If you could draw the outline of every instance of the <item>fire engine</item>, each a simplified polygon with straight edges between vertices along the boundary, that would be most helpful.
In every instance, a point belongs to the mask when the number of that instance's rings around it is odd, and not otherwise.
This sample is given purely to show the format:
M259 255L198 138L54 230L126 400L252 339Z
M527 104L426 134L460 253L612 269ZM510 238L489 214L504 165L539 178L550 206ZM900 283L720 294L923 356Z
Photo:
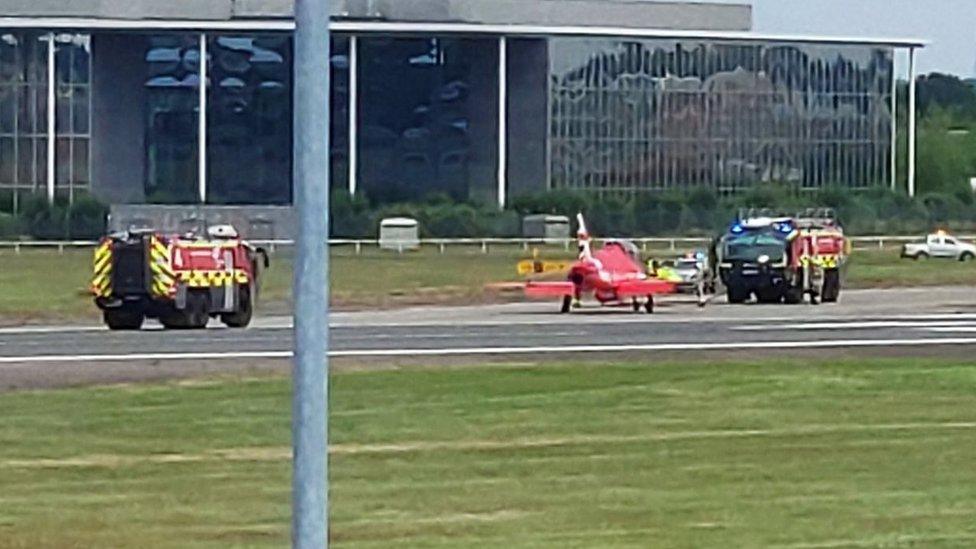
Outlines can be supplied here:
M800 303L808 295L811 303L835 302L839 299L842 282L841 272L850 253L850 244L831 209L810 209L793 215L779 215L764 211L743 211L725 234L716 243L714 256L718 264L721 279L726 288L728 302L741 304L754 294L760 303Z
M139 330L146 318L156 318L169 329L204 329L211 317L219 317L223 323L232 328L246 327L251 321L262 272L269 264L266 253L242 240L231 225L209 227L205 237L192 232L184 235L165 235L150 229L128 231L109 235L102 239L94 252L92 292L96 306L102 310L105 324L112 330Z

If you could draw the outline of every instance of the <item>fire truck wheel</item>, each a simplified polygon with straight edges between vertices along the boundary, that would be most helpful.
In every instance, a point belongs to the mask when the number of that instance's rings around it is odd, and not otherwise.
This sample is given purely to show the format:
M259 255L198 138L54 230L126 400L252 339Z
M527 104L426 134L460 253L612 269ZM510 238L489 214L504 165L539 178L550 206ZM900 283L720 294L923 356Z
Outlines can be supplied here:
M253 301L252 303L250 288L246 286L241 286L238 294L239 306L239 310L234 313L224 314L220 316L223 323L232 328L243 328L248 326L253 315Z
M189 329L201 329L206 327L208 320L206 296L196 291L192 291L187 294L186 308L182 310L170 307L158 318L165 328L170 329L184 330Z
M139 330L143 323L144 318L142 312L123 310L125 309L118 309L116 310L105 310L103 315L105 324L112 330Z
M824 280L821 298L822 302L827 303L834 303L838 301L840 292L840 276L838 270L834 269L829 269L824 274Z
M645 311L648 314L654 314L654 295L648 295L644 305Z
M207 326L209 319L207 297L205 293L197 291L192 291L188 293L187 308L185 312L187 316L187 327L193 329L203 329Z
M726 287L727 301L732 304L740 304L745 302L748 298L748 292L742 291L732 287Z
M803 292L801 288L795 287L791 287L786 290L785 296L785 303L794 305L799 304L803 301Z
M778 289L773 288L760 291L757 294L758 301L763 304L777 304L781 302L783 297L782 293Z
M563 314L567 314L570 313L572 307L573 299L571 296L564 296L560 312Z

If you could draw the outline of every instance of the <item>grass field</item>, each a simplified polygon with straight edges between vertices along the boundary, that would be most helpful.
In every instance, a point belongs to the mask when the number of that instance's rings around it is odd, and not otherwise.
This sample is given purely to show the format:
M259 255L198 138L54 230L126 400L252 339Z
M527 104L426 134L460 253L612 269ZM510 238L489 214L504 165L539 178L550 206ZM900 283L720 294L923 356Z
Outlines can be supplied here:
M408 304L467 303L497 299L496 295L484 289L486 284L518 280L514 264L528 255L518 248L495 248L485 255L479 247L463 248L450 247L441 255L435 247L401 255L373 250L356 255L351 248L340 249L332 255L332 299L339 307L377 307ZM62 256L52 251L24 251L18 255L9 250L0 251L0 323L14 323L35 320L98 318L86 292L90 271L90 253L86 251L67 251ZM944 260L917 262L899 259L897 251L859 251L853 256L847 278L848 287L887 287L933 285L976 284L976 264ZM289 253L277 253L265 279L262 310L283 313L289 310L292 271ZM548 252L548 258L567 257L561 248Z
M976 364L908 359L824 364L767 363L757 364L655 364L477 367L337 373L332 384L332 535L337 547L970 547L976 544ZM2 394L0 404L0 547L267 547L287 545L289 513L289 384L284 379L247 379Z

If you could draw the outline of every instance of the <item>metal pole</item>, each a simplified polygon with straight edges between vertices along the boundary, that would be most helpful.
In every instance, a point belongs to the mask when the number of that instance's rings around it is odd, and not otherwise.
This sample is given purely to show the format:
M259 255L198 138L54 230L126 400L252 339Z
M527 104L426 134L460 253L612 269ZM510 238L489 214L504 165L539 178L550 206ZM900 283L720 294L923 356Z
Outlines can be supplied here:
M897 190L897 138L898 134L897 121L897 66L897 55L895 51L892 51L891 80L891 142L890 175L890 184L892 192Z
M507 108L507 40L504 35L499 38L498 63L498 149L497 157L498 161L497 172L497 196L499 208L504 208L507 200Z
M55 200L55 167L56 113L56 95L55 91L56 81L55 61L56 39L52 32L48 35L47 78L47 133L46 186L48 203L53 205Z
M199 77L198 96L198 200L200 204L205 204L207 199L207 103L208 57L206 34L201 33L199 37L199 66L198 73Z
M327 414L328 377L328 284L329 138L330 70L329 0L297 0L295 6L296 31L295 35L294 152L295 197L299 220L294 289L294 316L295 348L292 432L293 438L293 502L292 545L298 549L320 549L328 546L328 437Z
M908 167L908 180L907 187L909 196L914 198L916 190L916 89L916 52L915 48L909 48L909 79L908 116L909 120L908 139L908 157L907 161Z
M354 34L349 40L349 60L348 69L349 73L348 98L348 144L349 148L348 157L349 161L348 172L348 190L350 195L355 195L357 191L358 165L358 38Z

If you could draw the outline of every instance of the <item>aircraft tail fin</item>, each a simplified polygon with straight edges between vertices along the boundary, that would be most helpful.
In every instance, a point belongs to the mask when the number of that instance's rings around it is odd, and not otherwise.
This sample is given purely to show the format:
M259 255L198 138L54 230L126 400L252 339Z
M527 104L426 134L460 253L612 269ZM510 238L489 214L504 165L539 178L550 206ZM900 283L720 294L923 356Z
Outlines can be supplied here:
M578 226L577 237L580 256L581 259L592 259L591 240L590 235L587 229L584 218L582 213L578 213L577 218Z

